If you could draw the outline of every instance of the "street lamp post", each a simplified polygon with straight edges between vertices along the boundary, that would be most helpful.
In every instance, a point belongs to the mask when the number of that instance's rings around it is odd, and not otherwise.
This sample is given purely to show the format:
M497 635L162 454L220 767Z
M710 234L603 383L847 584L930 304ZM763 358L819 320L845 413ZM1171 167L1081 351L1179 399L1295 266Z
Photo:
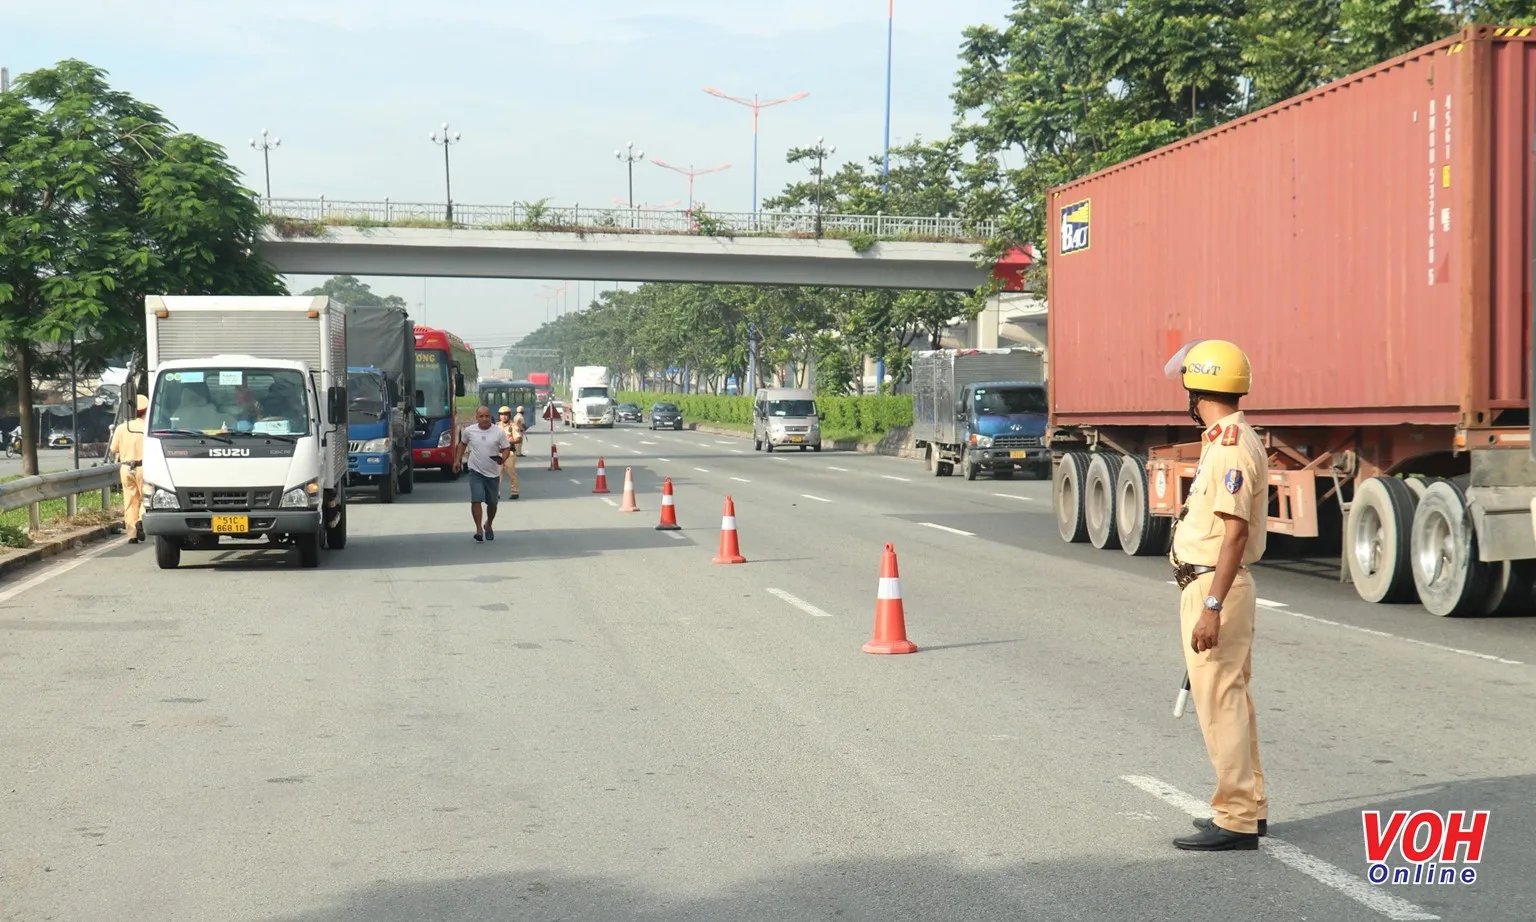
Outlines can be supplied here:
M448 123L444 122L441 126L440 132L433 132L428 136L432 142L443 147L444 154L446 213L446 220L451 223L453 219L453 205L451 195L451 173L449 155L450 146L461 141L462 137L461 133L456 131L450 132Z
M691 164L687 169L671 165L654 157L651 162L656 165L672 171L680 173L688 178L688 191L689 211L692 212L694 208L694 182L696 177L724 170L730 167L730 163L724 163L705 169L694 169Z
M615 151L615 158L626 164L628 172L628 201L632 203L635 201L634 194L633 171L634 164L644 159L644 150L635 150L633 142L627 142L624 149ZM632 228L635 223L635 214L632 206L631 211Z
M894 0L888 0L888 32L884 140L884 155L882 191L889 191L890 155L891 111L894 33Z
M802 91L783 98L766 101L761 101L755 93L751 99L732 96L712 87L705 87L703 92L751 108L753 115L753 196L752 213L756 214L758 210L759 115L763 109L809 97L809 92Z
M816 182L816 203L815 234L818 239L822 237L823 231L822 212L823 214L822 199L824 162L827 157L836 152L836 145L829 146L825 145L823 137L818 136L814 145L806 149L808 153L816 159L816 165L814 171Z
M266 194L269 205L271 200L270 169L270 151L279 147L281 142L280 136L268 141L268 129L264 128L261 133L259 142L253 138L248 140L249 146L262 152L263 156Z

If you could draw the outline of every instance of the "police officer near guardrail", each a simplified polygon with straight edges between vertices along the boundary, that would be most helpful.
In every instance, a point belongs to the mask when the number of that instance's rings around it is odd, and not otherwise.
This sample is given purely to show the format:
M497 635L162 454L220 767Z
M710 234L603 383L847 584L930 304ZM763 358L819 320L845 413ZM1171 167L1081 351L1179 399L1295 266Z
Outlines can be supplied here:
M124 527L129 536L130 543L138 543L144 540L142 528L143 473L142 466L145 429L145 419L148 403L146 396L140 395L136 397L136 416L115 428L109 447L110 451L120 464L120 480L122 492Z
M1250 567L1262 557L1266 545L1268 509L1267 450L1239 407L1239 400L1250 391L1251 366L1246 354L1232 342L1199 339L1180 350L1165 368L1170 378L1177 374L1188 392L1190 416L1203 428L1200 459L1172 536L1170 558L1180 590L1181 631L1191 696L1218 782L1211 803L1213 819L1195 821L1197 833L1173 840L1175 846L1188 851L1257 850L1259 837L1267 833L1268 800L1265 793L1250 684L1257 593Z

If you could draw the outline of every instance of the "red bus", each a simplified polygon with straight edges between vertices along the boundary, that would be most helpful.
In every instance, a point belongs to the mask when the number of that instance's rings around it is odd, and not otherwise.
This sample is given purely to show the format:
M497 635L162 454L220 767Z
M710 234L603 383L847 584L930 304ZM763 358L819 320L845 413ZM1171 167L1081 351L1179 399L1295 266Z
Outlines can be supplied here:
M413 458L416 469L438 468L446 479L455 479L452 466L458 450L458 436L461 426L456 409L456 398L466 396L465 376L477 374L474 351L457 336L444 330L418 325L414 328L418 419L413 442Z

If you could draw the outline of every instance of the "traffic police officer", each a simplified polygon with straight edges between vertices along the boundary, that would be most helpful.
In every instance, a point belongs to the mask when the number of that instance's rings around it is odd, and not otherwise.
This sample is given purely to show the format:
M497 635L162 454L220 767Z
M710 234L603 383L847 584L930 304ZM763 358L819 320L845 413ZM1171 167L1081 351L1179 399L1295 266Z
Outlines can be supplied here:
M146 396L140 395L136 397L136 417L118 426L113 433L109 448L120 464L120 481L122 490L124 525L131 544L143 541L142 525L143 477L142 463L145 428L145 415L148 404Z
M503 479L510 482L510 499L517 500L519 496L518 476L516 466L518 451L522 436L510 406L501 406L498 411L499 420L497 424L507 436L512 447L502 468Z
M1180 621L1191 695L1217 781L1211 801L1213 819L1196 821L1197 833L1173 840L1177 848L1202 851L1257 850L1259 837L1266 834L1268 807L1258 747L1255 713L1250 693L1256 592L1250 567L1262 557L1266 545L1268 509L1267 450L1237 404L1250 390L1251 367L1248 358L1238 346L1222 340L1201 340L1184 347L1167 366L1168 375L1178 374L1189 395L1190 416L1204 428L1200 458L1184 508L1175 525L1170 556L1181 591Z

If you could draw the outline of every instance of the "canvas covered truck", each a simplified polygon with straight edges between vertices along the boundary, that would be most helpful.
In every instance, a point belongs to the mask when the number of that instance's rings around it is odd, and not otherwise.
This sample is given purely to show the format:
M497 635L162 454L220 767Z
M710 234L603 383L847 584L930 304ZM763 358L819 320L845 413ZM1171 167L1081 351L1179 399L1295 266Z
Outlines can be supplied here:
M416 405L414 325L403 308L349 305L347 309L348 486L373 486L381 503L392 503L397 495L414 492L413 436Z
M144 532L154 539L157 565L165 570L178 567L183 550L217 550L221 541L260 541L297 549L301 567L318 567L324 549L341 550L347 541L345 477L347 472L346 314L326 297L148 296L146 302L149 402L143 462L145 502Z
M972 481L982 472L1000 479L1011 478L1016 470L1029 470L1048 478L1051 468L1051 454L1045 443L1047 401L1042 349L1037 348L920 350L912 354L913 436L915 447L924 450L926 463L935 476L948 476L958 468Z
M1532 145L1536 33L1481 26L1049 192L1049 332L1054 509L1062 539L1135 554L1162 554L1200 454L1199 431L1188 415L1187 395L1163 367L1182 346L1198 338L1228 339L1247 351L1253 366L1252 392L1241 404L1269 450L1270 531L1340 558L1341 576L1368 602L1418 602L1437 616L1529 609L1536 548L1536 466L1531 447L1531 272L1533 245Z

